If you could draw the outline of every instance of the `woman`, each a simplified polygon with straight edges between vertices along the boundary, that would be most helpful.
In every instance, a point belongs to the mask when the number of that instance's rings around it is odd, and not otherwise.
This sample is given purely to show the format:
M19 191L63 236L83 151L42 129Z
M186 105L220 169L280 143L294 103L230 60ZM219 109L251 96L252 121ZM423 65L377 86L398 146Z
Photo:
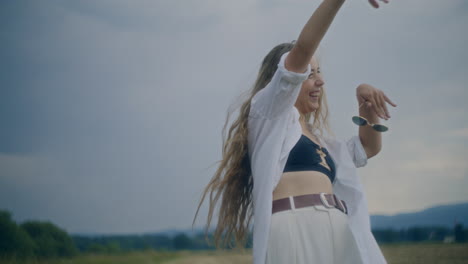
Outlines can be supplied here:
M216 203L222 198L217 227L214 234L216 245L230 243L233 236L237 246L244 244L253 212L254 220L253 243L253 258L255 264L272 263L354 263L377 264L386 262L370 230L366 198L356 172L356 167L364 166L369 158L377 154L381 148L381 135L370 126L360 126L358 135L343 143L323 134L329 131L327 123L327 107L323 81L317 61L313 55L344 0L324 0L307 22L295 44L287 43L276 46L265 57L249 99L241 106L239 116L232 125L223 144L223 157L213 178L205 189L195 217L207 193L210 192L210 205L207 226L208 230ZM360 116L372 123L378 123L379 118L389 119L386 103L396 106L379 90L364 83L356 89Z

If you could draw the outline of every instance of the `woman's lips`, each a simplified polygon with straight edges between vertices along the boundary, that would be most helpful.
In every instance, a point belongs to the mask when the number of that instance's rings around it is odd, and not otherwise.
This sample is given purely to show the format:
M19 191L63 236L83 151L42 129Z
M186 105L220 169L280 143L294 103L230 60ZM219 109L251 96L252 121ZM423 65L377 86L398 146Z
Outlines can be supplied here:
M311 92L310 91L309 96L314 99L318 99L320 94L319 92Z

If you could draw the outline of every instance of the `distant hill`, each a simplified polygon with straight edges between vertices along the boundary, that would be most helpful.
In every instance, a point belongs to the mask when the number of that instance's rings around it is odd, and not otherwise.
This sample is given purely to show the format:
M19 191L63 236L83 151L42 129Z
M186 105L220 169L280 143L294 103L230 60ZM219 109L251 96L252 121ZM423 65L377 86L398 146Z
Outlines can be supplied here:
M385 229L389 228L398 229L413 227L418 226L418 227L439 226L453 229L455 221L463 224L466 229L468 226L468 202L465 203L436 206L422 210L422 211L410 213L402 213L394 215L371 215L370 217L372 229ZM200 227L196 227L192 230L191 228L181 229L168 229L159 231L130 234L106 234L92 233L83 234L76 233L71 235L76 236L85 236L89 237L104 236L111 236L115 235L119 236L132 235L136 235L157 236L164 235L172 238L178 234L183 233L190 237L194 237L194 236L204 232L204 229ZM214 232L214 227L210 227L210 231Z
M417 212L407 213L403 213L392 215L371 215L370 217L372 229L385 229L389 228L398 229L413 227L417 226L420 227L425 227L436 226L450 228L454 227L455 220L458 222L463 224L466 229L468 226L468 202L464 203L434 206ZM192 231L191 229L172 229L159 232L152 234L165 235L172 237L176 235L176 234L183 233L191 237L204 231L202 228L196 228ZM211 229L213 232L214 228Z
M372 229L383 229L388 228L399 229L417 226L441 226L453 229L455 221L462 223L465 227L468 226L468 202L466 203L448 205L442 205L429 208L418 212L408 213L402 213L394 215L370 215Z

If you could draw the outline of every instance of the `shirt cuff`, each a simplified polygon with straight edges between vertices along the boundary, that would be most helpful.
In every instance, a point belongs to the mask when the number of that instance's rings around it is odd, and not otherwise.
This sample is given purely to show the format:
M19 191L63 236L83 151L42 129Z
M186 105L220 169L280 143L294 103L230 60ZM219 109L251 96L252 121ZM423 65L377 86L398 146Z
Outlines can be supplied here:
M347 144L348 150L351 156L356 167L357 168L365 166L367 163L368 158L359 136L356 135L351 138L347 141Z
M287 70L285 66L285 60L287 56L290 52L286 52L281 56L280 61L278 65L278 70L281 71L284 79L293 84L300 84L307 79L310 74L311 70L311 68L310 64L307 64L307 70L303 73L299 73Z

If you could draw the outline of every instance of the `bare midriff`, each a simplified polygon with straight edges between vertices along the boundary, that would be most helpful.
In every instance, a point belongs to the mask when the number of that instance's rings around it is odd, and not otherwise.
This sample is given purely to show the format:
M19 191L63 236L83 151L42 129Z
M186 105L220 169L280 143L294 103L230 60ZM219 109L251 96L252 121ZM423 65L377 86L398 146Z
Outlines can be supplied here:
M316 171L295 171L293 172L289 172L283 173L279 182L273 192L273 200L284 198L290 196L295 196L299 195L319 193L323 192L333 194L332 184L328 176L323 173Z

